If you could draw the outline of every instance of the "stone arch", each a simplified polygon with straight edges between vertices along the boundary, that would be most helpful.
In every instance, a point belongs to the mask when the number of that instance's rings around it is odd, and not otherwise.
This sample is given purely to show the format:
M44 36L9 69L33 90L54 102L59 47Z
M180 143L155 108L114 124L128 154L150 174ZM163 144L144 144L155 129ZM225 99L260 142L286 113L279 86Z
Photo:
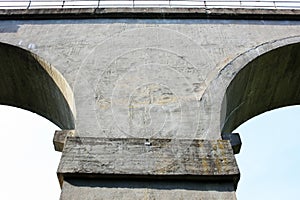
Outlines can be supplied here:
M70 87L64 78L56 69L36 55L31 52L9 44L1 43L0 44L0 104L14 106L34 112L46 118L63 129L74 129L75 125L74 119L75 117L75 110L73 94Z
M281 39L265 43L247 51L237 57L223 68L218 74L217 78L211 82L201 101L210 100L211 109L207 111L206 115L210 115L213 122L210 126L211 139L218 139L231 132L241 124L251 118L264 112L274 109L286 106L300 104L300 36Z

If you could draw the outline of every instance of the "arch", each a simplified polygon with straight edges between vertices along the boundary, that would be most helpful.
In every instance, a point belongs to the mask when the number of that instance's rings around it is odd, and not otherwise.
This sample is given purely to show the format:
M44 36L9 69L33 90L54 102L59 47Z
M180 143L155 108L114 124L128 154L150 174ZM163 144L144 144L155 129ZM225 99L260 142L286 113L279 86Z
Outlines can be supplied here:
M0 43L0 104L14 106L34 112L48 119L58 126L63 129L74 129L75 125L74 118L75 120L75 107L73 94L70 87L62 75L53 67L36 55L29 51L4 43Z
M300 43L295 43L272 49L265 53L257 57L240 69L228 86L222 103L222 108L221 112L224 116L221 125L222 132L230 132L249 119L264 112L274 109L286 106L300 104Z
M201 99L204 102L209 100L212 107L206 115L209 115L214 123L210 126L211 139L218 139L231 132L241 124L251 118L264 112L281 107L286 106L300 104L300 36L295 36L265 43L247 51L237 57L223 68L221 70L216 78L212 81Z

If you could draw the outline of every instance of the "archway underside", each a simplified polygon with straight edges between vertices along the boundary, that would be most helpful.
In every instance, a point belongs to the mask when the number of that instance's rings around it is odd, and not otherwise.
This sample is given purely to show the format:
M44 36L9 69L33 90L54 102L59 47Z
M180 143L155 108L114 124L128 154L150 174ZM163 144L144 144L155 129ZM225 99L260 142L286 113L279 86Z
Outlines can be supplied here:
M14 106L34 112L48 119L63 129L74 129L74 114L72 108L73 99L67 99L70 95L70 91L66 84L66 82L62 83L63 78L55 69L50 66L48 66L40 59L31 53L20 48L1 43L0 44L0 104Z
M222 115L225 116L225 121L220 123L225 125L221 126L222 133L230 133L241 124L251 118L264 112L281 107L300 104L300 43L298 43L278 48L260 56L252 61L240 70L231 82L226 91L226 93L222 103Z

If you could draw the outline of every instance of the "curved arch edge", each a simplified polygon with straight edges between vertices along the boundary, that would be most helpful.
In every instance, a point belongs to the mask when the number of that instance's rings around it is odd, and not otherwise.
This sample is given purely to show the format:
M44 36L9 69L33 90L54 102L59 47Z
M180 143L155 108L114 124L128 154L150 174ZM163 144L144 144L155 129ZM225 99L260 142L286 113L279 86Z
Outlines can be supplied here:
M48 119L63 129L75 129L75 119L76 113L73 93L68 83L59 71L36 54L32 52L10 44L0 43L0 54L1 58L0 65L0 103L4 105L8 105L25 109L38 114Z
M208 87L201 98L200 103L207 101L207 97L210 97L210 103L212 108L205 113L207 115L212 117L214 123L210 125L210 130L207 131L211 134L209 139L220 139L227 134L232 132L236 127L248 119L244 120L240 123L236 123L232 126L228 126L228 116L235 112L235 110L228 111L227 108L228 98L227 100L226 94L229 86L239 73L251 63L269 53L279 49L300 43L300 36L289 37L264 43L253 48L239 55L231 61L221 69L219 71L216 77L210 82ZM239 109L237 106L235 109Z

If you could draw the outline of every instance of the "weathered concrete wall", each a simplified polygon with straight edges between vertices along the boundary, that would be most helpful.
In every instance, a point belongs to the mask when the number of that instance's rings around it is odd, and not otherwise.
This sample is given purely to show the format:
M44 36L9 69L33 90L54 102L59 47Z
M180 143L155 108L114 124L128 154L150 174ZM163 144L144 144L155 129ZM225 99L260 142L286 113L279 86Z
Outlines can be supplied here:
M235 199L235 185L237 180L224 180L213 167L209 168L214 179L197 181L183 180L183 175L191 175L191 170L195 169L195 176L200 175L204 168L199 165L213 149L201 147L190 151L193 142L182 146L181 139L201 139L212 145L217 141L205 141L222 139L221 132L230 132L242 122L259 113L280 106L299 102L298 95L293 96L293 92L298 90L297 83L299 78L292 79L292 74L297 71L300 36L300 21L281 21L185 19L151 19L103 19L83 20L68 20L0 21L0 42L10 44L27 50L33 53L59 71L73 90L63 94L75 100L71 110L75 117L75 134L81 138L79 143L73 143L71 138L67 139L67 144L72 144L64 149L61 163L58 171L62 185L62 199L120 199L142 198L165 199L178 199L187 197L189 199ZM161 148L163 152L147 159L129 150L128 162L140 156L140 161L147 162L152 165L157 160L174 160L181 150L180 161L173 166L181 172L176 183L162 182L157 174L150 172L146 175L157 177L156 181L161 188L147 180L137 180L129 175L135 168L129 169L128 173L113 171L131 165L117 166L114 169L91 167L91 163L101 164L106 159L114 163L124 161L120 149L131 146L118 144L114 150L118 156L103 156L106 148L94 142L104 138L146 138L151 140L155 138L166 138L171 142ZM262 84L267 88L269 82L280 81L284 82L279 92L274 86L257 108L253 103L259 100L264 91L255 89ZM121 183L115 179L103 180L98 177L102 174L110 174L108 170L126 177L126 183ZM234 160L232 151L227 144L221 156ZM294 86L285 98L279 98L282 92L290 83ZM62 150L64 139L60 138L57 142ZM226 166L237 169L235 164L231 163ZM233 175L239 178L239 172L235 169ZM274 67L281 65L283 68L272 71ZM276 94L275 102L267 101L273 99L272 94ZM187 165L182 164L187 160L194 161ZM173 155L165 154L172 149ZM137 149L144 148L146 144L142 144ZM220 169L226 169L225 162ZM226 135L223 139L234 137ZM132 185L124 187L128 182ZM274 75L270 79L268 74ZM183 187L190 184L190 188ZM242 72L245 67L246 73ZM256 79L252 77L258 75Z
M211 105L215 98L213 93L203 99L204 91L219 74L223 67L239 55L263 43L299 35L299 23L289 21L199 20L115 20L95 19L94 20L1 21L0 29L1 42L7 43L27 49L35 53L59 70L69 83L74 93L77 113L76 120L76 131L83 136L122 137L170 137L209 139L220 139L220 125L213 125L219 123L218 111Z
M214 180L214 177L222 177L223 180L232 181L236 185L239 178L239 173L229 140L219 140L215 141L207 140L177 140L176 149L171 139L152 139L151 142L141 138L122 139L110 138L88 138L70 137L65 145L58 171L61 178L78 173L85 176L121 178L123 174L129 177L142 178L142 179L158 177L161 179L175 179L179 177L186 179L197 180Z
M100 200L113 199L119 199L130 200L135 199L146 200L150 199L163 200L181 200L190 199L197 200L201 199L208 200L218 200L222 199L227 200L229 199L236 200L234 189L231 183L219 183L199 182L177 181L172 180L170 181L131 181L126 179L116 180L87 180L69 179L63 184L62 196L61 200L79 199L83 199L82 196L86 199ZM78 198L78 192L79 190L82 198Z

